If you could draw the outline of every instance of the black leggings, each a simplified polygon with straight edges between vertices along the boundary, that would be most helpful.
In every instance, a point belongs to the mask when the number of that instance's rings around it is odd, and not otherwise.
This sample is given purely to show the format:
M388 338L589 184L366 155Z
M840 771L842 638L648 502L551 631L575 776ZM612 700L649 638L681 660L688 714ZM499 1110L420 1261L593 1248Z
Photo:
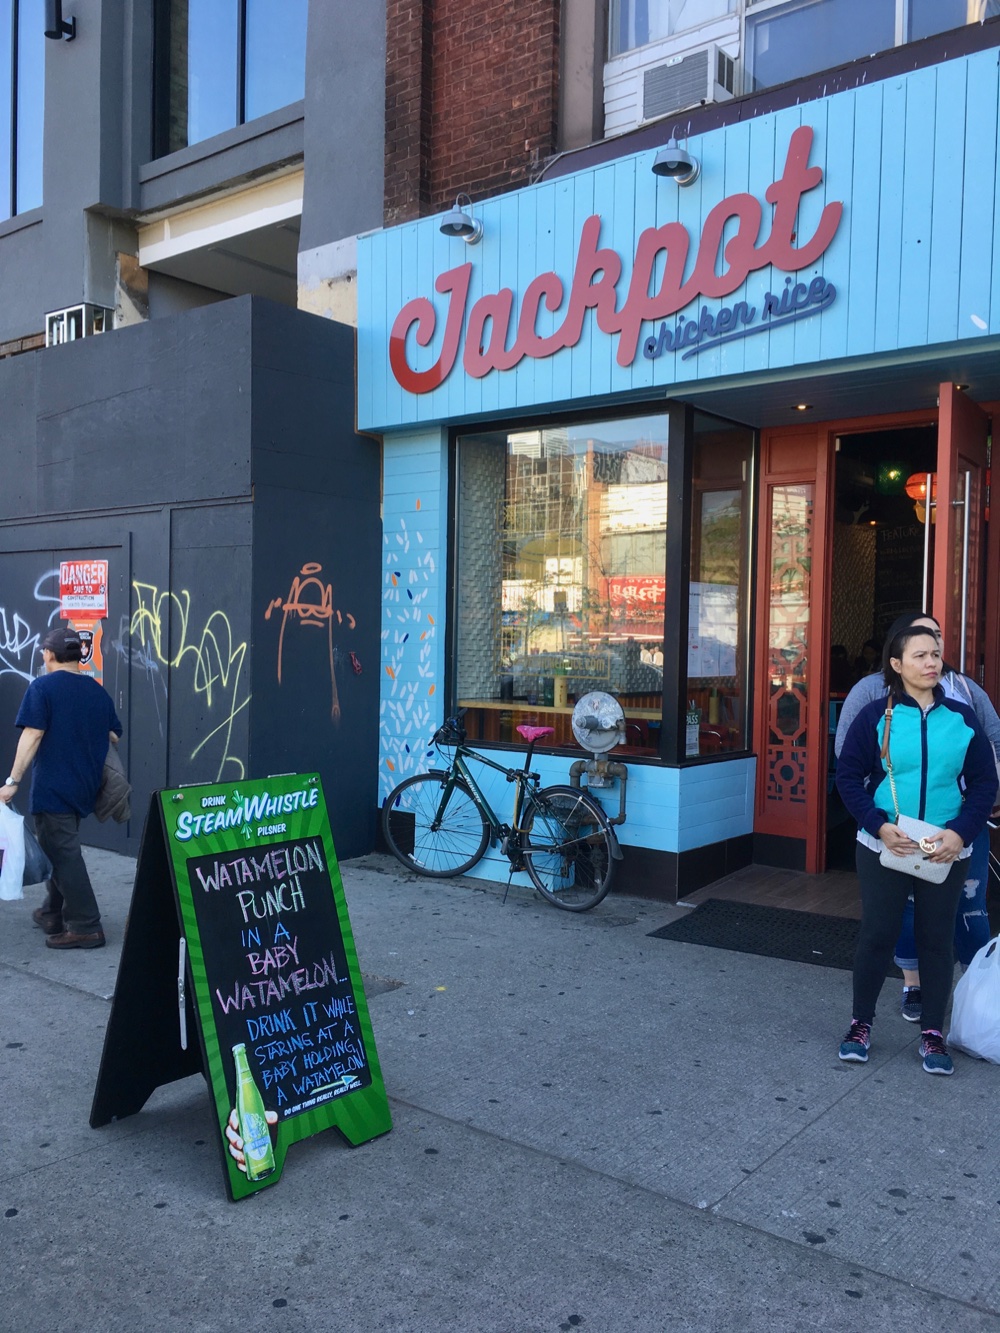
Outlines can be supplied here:
M854 966L854 1019L871 1025L877 1002L894 949L908 895L913 893L916 947L919 959L922 1003L921 1029L942 1030L954 972L953 940L955 916L966 873L965 860L955 862L946 880L938 885L883 866L877 853L858 843L856 858L862 905L862 919Z

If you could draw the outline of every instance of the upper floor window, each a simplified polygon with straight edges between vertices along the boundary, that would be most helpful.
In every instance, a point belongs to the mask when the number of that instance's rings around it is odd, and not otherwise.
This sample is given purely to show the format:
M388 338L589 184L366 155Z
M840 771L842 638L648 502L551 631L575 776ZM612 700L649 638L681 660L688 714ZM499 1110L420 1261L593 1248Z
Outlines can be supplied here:
M734 13L737 8L736 0L612 0L611 15L611 56L661 40L691 29L704 26L712 21Z
M45 0L0 0L0 221L42 205L42 159L44 92Z
M903 44L1000 14L999 0L746 0L744 88L746 92L783 83Z
M306 33L308 0L157 0L157 105L156 128L158 155L170 153L301 99L304 95Z

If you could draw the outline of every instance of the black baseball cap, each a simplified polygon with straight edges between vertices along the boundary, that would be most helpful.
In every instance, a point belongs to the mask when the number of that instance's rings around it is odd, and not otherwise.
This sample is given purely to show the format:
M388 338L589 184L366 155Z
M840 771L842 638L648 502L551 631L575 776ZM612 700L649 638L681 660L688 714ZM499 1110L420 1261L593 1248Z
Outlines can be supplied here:
M48 632L42 642L42 648L51 651L59 662L80 661L83 655L83 646L81 638L75 629L61 626L57 626Z

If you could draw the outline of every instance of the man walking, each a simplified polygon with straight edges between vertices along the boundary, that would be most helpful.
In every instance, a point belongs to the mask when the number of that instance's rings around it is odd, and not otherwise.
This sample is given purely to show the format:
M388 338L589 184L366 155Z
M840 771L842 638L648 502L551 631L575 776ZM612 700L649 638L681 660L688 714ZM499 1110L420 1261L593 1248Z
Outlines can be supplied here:
M59 626L48 633L41 644L46 673L32 681L23 698L15 723L22 729L11 771L0 791L0 801L10 802L34 760L30 802L38 840L54 866L45 903L31 915L45 933L47 946L54 949L97 948L105 945L99 910L80 847L79 821L93 812L110 740L116 743L123 730L109 695L95 680L79 671L84 646L77 631Z

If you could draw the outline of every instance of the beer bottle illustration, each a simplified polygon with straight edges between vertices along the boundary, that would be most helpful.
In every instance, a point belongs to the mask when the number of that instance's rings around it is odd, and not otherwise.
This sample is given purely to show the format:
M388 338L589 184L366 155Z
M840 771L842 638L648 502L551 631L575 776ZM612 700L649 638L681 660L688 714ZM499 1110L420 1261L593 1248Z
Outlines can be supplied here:
M265 1117L264 1104L249 1067L245 1045L241 1043L232 1047L236 1077L236 1106L246 1166L246 1173L249 1181L261 1180L274 1171L275 1164L269 1129Z

